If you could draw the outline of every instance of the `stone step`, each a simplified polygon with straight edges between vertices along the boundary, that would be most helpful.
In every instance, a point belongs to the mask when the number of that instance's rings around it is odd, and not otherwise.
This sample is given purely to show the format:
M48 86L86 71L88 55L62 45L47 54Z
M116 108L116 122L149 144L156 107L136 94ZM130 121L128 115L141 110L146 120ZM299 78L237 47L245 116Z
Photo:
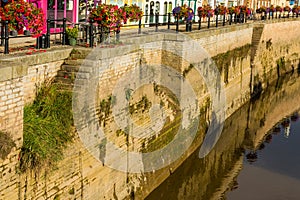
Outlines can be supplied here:
M61 70L63 70L67 72L78 72L80 67L81 66L76 66L63 64L61 67Z
M68 77L69 78L59 77L57 75L57 78L56 76L54 81L55 83L70 84L74 84L74 80L72 80L72 79Z
M58 90L63 91L72 91L74 86L73 84L68 84L55 82L53 84L57 85Z
M70 56L71 59L84 59L88 56L87 55L76 53L72 54Z
M66 59L64 63L66 65L75 66L79 66L83 63L84 59Z
M75 48L72 52L71 54L78 54L82 55L86 57L92 50L93 49L85 48Z
M59 70L57 73L57 77L62 77L66 79L71 78L69 79L75 80L76 76L76 72L70 72L63 70Z

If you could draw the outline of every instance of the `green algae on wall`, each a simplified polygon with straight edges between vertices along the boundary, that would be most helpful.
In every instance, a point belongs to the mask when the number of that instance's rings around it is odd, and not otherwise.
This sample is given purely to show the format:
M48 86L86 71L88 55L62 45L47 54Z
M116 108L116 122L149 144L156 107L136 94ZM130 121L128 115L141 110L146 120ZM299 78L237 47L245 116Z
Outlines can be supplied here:
M229 67L233 66L233 68L236 64L238 59L242 60L248 56L250 55L251 50L251 46L252 45L248 44L247 45L228 51L225 53L219 54L213 57L212 58L212 59L218 67L220 74L224 74L224 83L226 84L228 83Z
M4 160L8 155L11 152L12 148L16 146L16 145L9 133L1 131L0 132L0 158Z

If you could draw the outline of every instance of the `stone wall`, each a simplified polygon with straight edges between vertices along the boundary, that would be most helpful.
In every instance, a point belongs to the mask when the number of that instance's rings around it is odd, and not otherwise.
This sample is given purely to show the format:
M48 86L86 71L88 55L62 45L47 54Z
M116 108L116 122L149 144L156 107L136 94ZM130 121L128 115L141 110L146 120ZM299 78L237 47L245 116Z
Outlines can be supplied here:
M144 197L148 194L167 178L201 143L203 139L203 132L183 156L171 165L156 172L132 174L120 172L110 168L97 161L83 145L79 138L75 138L74 142L65 151L65 159L58 164L58 169L51 171L42 171L38 173L18 175L15 169L17 165L17 157L22 141L22 109L25 103L30 103L34 98L36 88L45 80L54 76L62 63L69 55L72 49L66 48L28 56L13 57L2 59L16 64L0 68L0 88L5 88L4 95L10 95L10 91L15 95L11 101L1 96L0 130L10 131L17 145L5 160L0 162L2 173L0 184L0 199L120 199L127 198L135 192L137 197ZM220 71L226 92L226 116L229 116L251 98L251 89L252 79L266 82L266 78L262 79L267 72L274 71L276 60L271 58L272 53L277 59L281 57L280 53L287 52L286 58L294 62L300 53L299 46L299 34L296 30L299 21L288 21L283 23L269 24L264 24L262 34L254 58L251 44L253 40L253 28L256 24L235 25L231 27L186 33L189 37L203 47L210 56L215 60ZM188 47L183 48L177 55L168 54L165 50L171 49L177 45L175 41L182 36L168 36L162 33L151 33L151 34L133 38L127 38L124 45L120 47L97 49L86 58L93 64L102 64L108 69L103 73L103 68L95 68L94 73L102 74L101 82L96 84L103 86L97 93L99 101L109 95L120 77L131 69L138 71L143 64L162 64L173 67L181 73L187 72L186 77L195 80L193 87L196 88L198 98L203 98L199 105L203 105L208 94L202 78L193 78L193 70L188 71L190 65L179 55L188 54ZM83 67L77 76L81 81L88 80L91 72L87 64L86 68ZM283 41L275 29L280 29L285 37L290 37L289 42ZM260 62L272 63L270 66ZM10 126L16 124L21 126ZM289 27L293 27L291 32ZM10 115L5 114L14 112Z
M44 53L39 53L34 55L12 56L2 56L0 63L0 130L10 135L14 142L15 146L3 161L0 157L0 200L13 199L22 199L21 194L21 189L23 181L18 171L18 161L20 149L23 141L23 113L24 105L33 101L37 87L41 83L48 79L54 78L60 66L69 55L71 51L71 48L66 48L62 50L55 50Z

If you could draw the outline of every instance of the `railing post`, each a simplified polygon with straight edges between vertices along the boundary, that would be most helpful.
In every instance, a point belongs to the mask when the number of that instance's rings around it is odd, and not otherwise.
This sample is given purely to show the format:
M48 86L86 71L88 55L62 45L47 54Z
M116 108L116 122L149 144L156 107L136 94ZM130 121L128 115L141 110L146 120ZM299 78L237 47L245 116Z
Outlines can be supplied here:
M186 19L186 32L190 31L189 30L189 21L190 20Z
M35 48L38 49L42 48L40 47L41 45L40 40L40 36L36 38L36 44Z
M84 38L85 36L84 40L86 44L88 42L88 38L89 26L85 24L84 27L84 32L85 35Z
M208 17L208 28L210 28L210 14Z
M155 32L158 32L158 28L159 16L157 12L155 15Z
M242 10L240 10L239 23L240 23L244 22L242 20L242 14L243 16Z
M50 48L50 23L51 23L50 19L47 19L47 29L46 40L47 40L46 44L46 48Z
M141 34L141 25L142 23L140 18L139 23L138 34Z
M179 32L179 16L176 16L176 32Z
M1 23L1 38L0 43L1 41L0 46L2 46L4 45L4 28L5 24L2 20Z
M6 21L4 22L5 26L4 29L5 33L4 44L4 54L9 54L9 40L8 25L8 21Z
M198 26L198 30L202 29L201 28L201 21L202 17L200 16L199 15Z
M216 27L218 27L218 13L216 16Z
M170 25L171 17L171 13L168 13L168 22L167 20L168 24L168 29L170 29Z
M89 47L93 48L94 37L93 34L93 22L94 22L91 18L90 22L89 37Z
M66 45L66 18L63 18L63 26L62 41L62 45Z

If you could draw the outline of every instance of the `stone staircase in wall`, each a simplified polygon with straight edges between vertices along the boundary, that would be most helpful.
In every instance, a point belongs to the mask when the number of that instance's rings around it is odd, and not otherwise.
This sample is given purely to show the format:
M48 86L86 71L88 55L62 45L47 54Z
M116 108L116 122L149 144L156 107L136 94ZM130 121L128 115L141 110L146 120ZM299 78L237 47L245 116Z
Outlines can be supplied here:
M90 49L83 48L81 49L74 49L71 53L68 59L66 59L62 65L60 70L58 71L56 76L54 80L54 83L59 85L61 90L67 90L71 91L72 90L74 86L74 82L76 78L76 75L79 70L81 65L87 56L91 51Z
M260 43L261 38L264 27L264 25L262 24L258 24L253 27L252 41L251 56L251 63L252 63L256 55L259 43Z

